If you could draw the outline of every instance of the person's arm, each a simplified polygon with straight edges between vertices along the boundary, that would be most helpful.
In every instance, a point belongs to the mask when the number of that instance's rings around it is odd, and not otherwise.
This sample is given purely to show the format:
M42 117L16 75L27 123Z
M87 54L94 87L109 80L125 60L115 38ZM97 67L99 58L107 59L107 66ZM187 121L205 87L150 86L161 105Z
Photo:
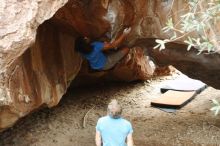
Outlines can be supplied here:
M111 43L109 43L105 42L104 45L103 51L113 49L118 47L130 32L131 30L131 28L128 28L124 29L123 33L115 40Z
M97 129L96 131L96 135L95 139L96 143L96 146L101 146L102 141L101 138L101 134Z
M129 135L128 133L127 140L127 146L134 146L132 134L131 132Z

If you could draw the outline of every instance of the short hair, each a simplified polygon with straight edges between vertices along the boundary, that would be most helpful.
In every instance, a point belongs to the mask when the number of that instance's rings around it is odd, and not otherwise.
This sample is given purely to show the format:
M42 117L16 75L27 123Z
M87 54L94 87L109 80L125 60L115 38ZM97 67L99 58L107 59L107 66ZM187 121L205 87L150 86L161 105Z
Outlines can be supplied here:
M88 53L92 52L92 48L90 44L91 43L88 43L84 37L78 37L75 41L75 50L81 53L86 54L90 54Z
M115 99L111 101L108 105L107 111L109 116L115 119L120 118L121 117L122 109L120 105L116 99Z

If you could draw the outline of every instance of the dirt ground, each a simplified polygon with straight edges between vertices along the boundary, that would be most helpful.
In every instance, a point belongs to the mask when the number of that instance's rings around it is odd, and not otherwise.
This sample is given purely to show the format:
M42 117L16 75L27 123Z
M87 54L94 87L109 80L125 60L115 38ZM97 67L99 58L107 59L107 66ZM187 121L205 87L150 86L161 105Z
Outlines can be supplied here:
M172 76L161 77L148 82L118 83L111 83L81 88L74 88L70 89L61 101L59 105L51 109L45 108L30 115L21 120L12 128L5 131L0 134L0 146L95 146L94 142L95 128L98 118L106 114L106 106L111 99L118 99L121 103L124 109L123 112L123 116L130 121L131 121L134 129L134 138L135 146L149 146L153 145L176 146L182 145L185 146L193 145L197 146L216 145L220 145L220 116L216 116L209 110L211 107L211 101L209 100L216 98L220 100L220 90L209 87L198 95L189 103L175 113L167 113L156 108L150 107L150 101L154 98L160 95L159 87L164 81L179 77L180 75L176 74ZM87 112L87 115L84 119L84 117Z

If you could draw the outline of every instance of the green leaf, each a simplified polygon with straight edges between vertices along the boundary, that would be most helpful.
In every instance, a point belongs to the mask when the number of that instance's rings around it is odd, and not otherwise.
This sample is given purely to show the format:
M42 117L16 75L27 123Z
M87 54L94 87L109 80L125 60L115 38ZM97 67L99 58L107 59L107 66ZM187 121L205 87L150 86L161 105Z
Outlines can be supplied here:
M214 51L214 47L213 46L209 44L207 48L208 48L208 52Z
M176 39L177 35L176 32L172 32L174 33L172 37L170 38L171 40Z
M172 18L169 18L167 22L166 23L167 27L172 28L174 27L173 24Z
M187 40L185 40L184 43L188 44L192 44Z
M164 43L162 44L161 45L159 49L160 51L164 49L165 49L165 44Z
M159 39L156 39L155 41L160 44L164 43L164 41Z
M158 46L159 48L160 51L164 49L165 49L165 43L167 43L163 40L156 39L155 41L159 44L159 47L157 44L157 48Z
M214 112L215 116L219 113L220 109L220 105L218 101L215 99L212 100L212 101L215 106L213 106L210 110L215 112L215 114Z
M219 102L215 99L212 99L213 104L220 106Z
M188 40L189 40L191 44L193 43L192 38L188 36Z
M211 111L215 111L220 107L217 106L215 106L210 109Z
M164 39L163 42L164 40L164 44L171 41L169 40L171 39Z
M218 108L215 112L215 116L218 115L220 108Z
M195 55L200 55L201 54L203 50L199 50L199 52Z
M197 37L196 42L198 46L201 45L200 40L200 38L198 38Z
M156 49L160 47L160 44L159 44L154 47L152 48L155 49Z
M188 45L187 50L188 51L191 49L192 45Z
M164 31L165 32L170 30L171 29L167 26L163 28L162 27L162 31Z

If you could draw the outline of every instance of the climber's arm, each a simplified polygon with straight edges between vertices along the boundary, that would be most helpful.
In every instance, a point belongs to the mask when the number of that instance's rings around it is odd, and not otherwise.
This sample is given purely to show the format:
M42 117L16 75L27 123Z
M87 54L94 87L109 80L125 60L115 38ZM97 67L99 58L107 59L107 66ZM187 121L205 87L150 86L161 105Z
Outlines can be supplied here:
M111 43L109 43L105 42L104 45L103 51L112 49L116 49L122 42L130 32L131 30L131 28L127 28L125 29L124 29L123 33L115 40Z

